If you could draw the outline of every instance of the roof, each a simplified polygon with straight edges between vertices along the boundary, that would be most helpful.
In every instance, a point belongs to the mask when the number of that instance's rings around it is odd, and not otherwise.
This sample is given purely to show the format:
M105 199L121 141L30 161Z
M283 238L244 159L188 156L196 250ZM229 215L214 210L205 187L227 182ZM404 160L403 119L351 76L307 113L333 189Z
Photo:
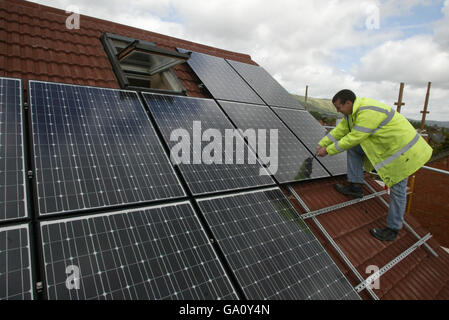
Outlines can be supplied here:
M70 30L64 27L69 14L62 10L24 1L10 0L2 0L0 4L0 76L20 78L26 83L30 79L37 80L113 88L119 88L119 84L113 70L112 66L100 40L101 33L107 32L151 42L164 49L175 50L177 47L251 64L256 64L249 55L224 50L179 39L99 19L81 15L80 20L80 29L74 29ZM183 64L175 67L175 72L183 84L189 96L208 97L206 93L198 87L199 81L187 65Z
M0 2L0 76L22 78L24 85L29 79L112 88L120 88L110 62L100 40L103 31L153 42L160 47L173 50L177 47L251 64L256 64L249 55L219 49L86 16L81 16L81 28L77 30L69 30L61 27L68 15L64 11L24 1L4 0ZM391 243L381 243L368 234L370 228L384 226L387 210L380 200L375 198L361 203L319 216L318 220L324 227L363 277L367 278L366 267L370 265L383 266L418 240L406 229L400 231L398 239ZM380 289L373 290L381 299L449 299L449 254L442 250L433 237L428 243L439 254L438 258L434 257L422 246L380 278ZM310 209L315 210L349 200L332 189L332 184L344 181L344 177L323 179L293 184L295 189ZM207 97L209 95L198 87L199 81L187 64L176 66L175 72L187 90L188 96ZM311 220L306 220L309 226L354 286L359 282ZM427 232L413 216L407 215L406 220L422 237ZM290 196L292 202L299 212L304 212L296 200ZM374 181L368 178L369 183L377 190L381 189ZM363 290L362 297L370 298Z
M373 274L366 272L368 266L375 266L381 268L419 240L405 228L401 229L396 240L392 242L381 242L370 235L368 230L378 227L384 227L388 210L377 197L360 203L318 216L317 219L326 230L364 279ZM391 269L380 278L380 289L374 289L375 294L381 299L449 299L449 254L443 250L435 239L431 238L428 243L440 257L433 257L425 247L421 246ZM335 191L332 184L345 182L345 177L338 177L322 180L297 183L293 187L311 211L327 207L347 201L349 199ZM354 286L360 283L357 278L347 266L330 243L311 219L306 219L308 225ZM412 215L406 215L404 220L422 237L428 233ZM366 175L366 181L377 191L381 191L382 187ZM299 213L306 212L293 197L288 196ZM370 299L365 289L361 294L363 298ZM365 187L365 196L371 192ZM388 194L384 198L388 201ZM283 191L288 194L287 190Z

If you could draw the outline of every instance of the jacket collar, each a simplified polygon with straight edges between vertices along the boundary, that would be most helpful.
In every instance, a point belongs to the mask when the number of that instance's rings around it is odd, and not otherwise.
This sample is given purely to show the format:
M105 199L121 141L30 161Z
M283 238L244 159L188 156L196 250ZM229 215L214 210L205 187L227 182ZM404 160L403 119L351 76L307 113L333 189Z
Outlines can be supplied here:
M362 98L359 98L357 96L353 104L353 108L352 115L355 115L358 111L359 109L362 105Z

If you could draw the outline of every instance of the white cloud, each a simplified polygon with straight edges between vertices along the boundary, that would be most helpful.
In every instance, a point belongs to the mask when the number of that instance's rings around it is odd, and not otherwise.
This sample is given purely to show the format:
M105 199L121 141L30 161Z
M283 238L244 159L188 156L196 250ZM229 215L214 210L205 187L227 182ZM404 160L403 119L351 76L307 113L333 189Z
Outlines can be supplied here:
M439 2L435 0L387 0L382 3L382 14L388 16L392 16L405 15L410 14L412 8L418 5L424 6Z
M330 98L340 88L351 88L358 94L381 100L391 105L396 101L400 80L407 84L404 96L406 114L414 118L420 117L427 81L433 81L430 104L430 119L449 120L449 96L449 78L443 72L449 69L447 49L449 49L449 0L445 1L443 11L445 18L435 24L435 33L404 39L401 28L382 28L384 18L410 14L413 6L431 4L436 0L364 0L326 0L308 1L286 0L269 1L261 0L189 0L160 0L142 1L102 0L98 1L78 0L76 4L84 14L152 31L233 51L250 54L254 61L261 65L293 93L304 94L305 86L309 85L310 96ZM341 59L340 50L347 52L367 52L351 70L342 70L338 63ZM39 2L65 9L72 1L35 0ZM373 22L378 10L380 21L379 29L368 30L366 22Z
M417 119L423 115L419 112L423 109L427 87L427 82L432 81L429 103L429 114L426 119L441 120L449 121L449 39L449 0L446 0L442 10L444 17L435 24L435 30L434 34L417 35L403 40L390 40L374 48L361 58L359 64L353 68L352 72L357 79L369 88L374 83L385 83L384 90L379 92L380 97L386 97L385 92L391 91L392 85L401 82L405 82L404 99L406 103L402 110L409 117ZM375 97L375 90L371 95ZM393 101L397 101L397 94Z
M372 50L361 59L361 63L355 68L354 73L359 80L364 81L378 81L387 80L400 82L404 81L413 85L417 86L430 81L435 82L438 87L449 89L449 53L442 50L438 44L429 36L420 35L408 39L396 41L389 41Z
M440 44L441 47L446 50L449 50L449 0L446 0L443 7L442 11L444 15L444 18L439 21L435 24L435 41Z

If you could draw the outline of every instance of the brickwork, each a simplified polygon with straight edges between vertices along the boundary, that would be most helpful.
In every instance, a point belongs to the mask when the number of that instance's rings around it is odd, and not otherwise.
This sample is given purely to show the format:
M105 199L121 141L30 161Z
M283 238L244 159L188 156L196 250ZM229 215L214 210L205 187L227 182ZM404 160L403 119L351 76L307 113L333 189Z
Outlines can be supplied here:
M410 214L416 218L424 228L428 229L441 244L442 246L449 247L449 175L447 175L423 169L421 169L416 173L415 188L415 193L412 199ZM434 167L440 169L449 171L449 156L432 162L428 166Z

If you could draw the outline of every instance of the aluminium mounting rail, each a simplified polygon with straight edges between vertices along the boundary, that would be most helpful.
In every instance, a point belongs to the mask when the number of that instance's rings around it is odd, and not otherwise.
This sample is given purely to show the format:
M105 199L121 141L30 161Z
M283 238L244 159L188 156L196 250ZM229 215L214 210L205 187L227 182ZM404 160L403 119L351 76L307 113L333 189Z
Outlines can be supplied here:
M355 204L361 202L380 196L387 193L387 190L384 190L364 196L361 198L359 198L345 202L335 205L309 212L305 214L300 215L304 220L313 217L339 209Z
M359 280L363 283L364 279L357 270L347 257L321 224L316 217L312 216L312 220L313 220L315 224L320 230L329 242L346 264ZM287 185L289 190L295 198L306 211L310 213L310 210L303 200L299 196L296 192L291 186L292 185ZM372 289L367 285L366 289L373 299L378 300L379 299ZM304 215L300 215L301 218Z
M403 223L406 228L418 239L420 240L421 238L408 223L404 219ZM426 248L433 256L438 257L438 255L427 243L423 243ZM380 196L377 198L388 208L389 208L389 204ZM365 185L373 192L375 192L375 190L369 183L365 182Z
M449 175L449 171L447 171L440 169L427 166L422 166L422 170L423 169L429 170L441 173L447 175Z
M375 272L365 280L355 287L355 291L359 292L366 288L369 288L372 283L378 279L385 273L392 268L398 263L404 259L428 240L433 236L429 233L420 239L410 247L380 269Z

